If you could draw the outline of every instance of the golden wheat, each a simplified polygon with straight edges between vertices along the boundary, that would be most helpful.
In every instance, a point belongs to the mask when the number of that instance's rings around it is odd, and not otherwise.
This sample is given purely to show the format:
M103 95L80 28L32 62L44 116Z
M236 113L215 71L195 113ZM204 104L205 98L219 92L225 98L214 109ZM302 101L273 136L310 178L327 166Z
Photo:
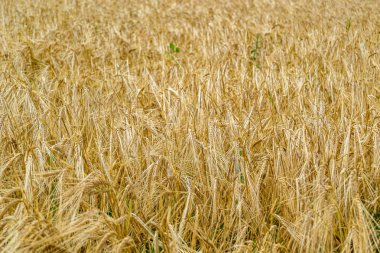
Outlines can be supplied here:
M256 0L206 1L52 0L1 0L0 5L0 252L371 252L380 251L380 1Z

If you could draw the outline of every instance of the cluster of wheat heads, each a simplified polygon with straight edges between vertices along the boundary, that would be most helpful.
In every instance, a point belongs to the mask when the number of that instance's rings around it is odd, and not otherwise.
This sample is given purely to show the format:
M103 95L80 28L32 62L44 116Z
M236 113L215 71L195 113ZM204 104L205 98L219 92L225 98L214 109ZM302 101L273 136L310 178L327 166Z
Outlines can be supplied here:
M1 0L0 5L0 252L375 252L379 247L380 193L380 2L375 0L349 1L311 1L307 0L251 1L246 0L208 1L46 0L25 1Z

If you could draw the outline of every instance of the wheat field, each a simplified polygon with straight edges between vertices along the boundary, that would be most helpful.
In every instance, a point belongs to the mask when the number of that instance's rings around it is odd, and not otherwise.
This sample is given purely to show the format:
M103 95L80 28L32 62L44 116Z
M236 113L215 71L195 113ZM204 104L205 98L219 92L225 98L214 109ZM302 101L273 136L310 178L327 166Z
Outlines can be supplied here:
M0 5L0 252L362 252L380 252L380 0L323 1L305 0L203 0L174 1L170 0L44 0L1 0Z

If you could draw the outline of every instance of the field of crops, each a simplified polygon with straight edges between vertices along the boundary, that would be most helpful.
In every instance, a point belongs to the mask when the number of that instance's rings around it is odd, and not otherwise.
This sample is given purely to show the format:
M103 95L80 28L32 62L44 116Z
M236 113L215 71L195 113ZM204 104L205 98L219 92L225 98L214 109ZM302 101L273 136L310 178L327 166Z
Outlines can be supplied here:
M315 0L181 0L0 0L0 252L294 252L379 252L380 237L380 0L319 1Z

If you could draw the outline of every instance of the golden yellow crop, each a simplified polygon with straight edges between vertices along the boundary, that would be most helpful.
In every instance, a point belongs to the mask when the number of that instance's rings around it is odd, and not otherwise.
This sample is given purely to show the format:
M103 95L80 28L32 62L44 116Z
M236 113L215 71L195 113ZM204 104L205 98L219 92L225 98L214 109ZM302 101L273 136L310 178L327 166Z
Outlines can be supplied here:
M324 252L376 252L380 246L380 2L373 0L324 1L310 0L190 0L186 1L162 0L0 0L0 252Z

